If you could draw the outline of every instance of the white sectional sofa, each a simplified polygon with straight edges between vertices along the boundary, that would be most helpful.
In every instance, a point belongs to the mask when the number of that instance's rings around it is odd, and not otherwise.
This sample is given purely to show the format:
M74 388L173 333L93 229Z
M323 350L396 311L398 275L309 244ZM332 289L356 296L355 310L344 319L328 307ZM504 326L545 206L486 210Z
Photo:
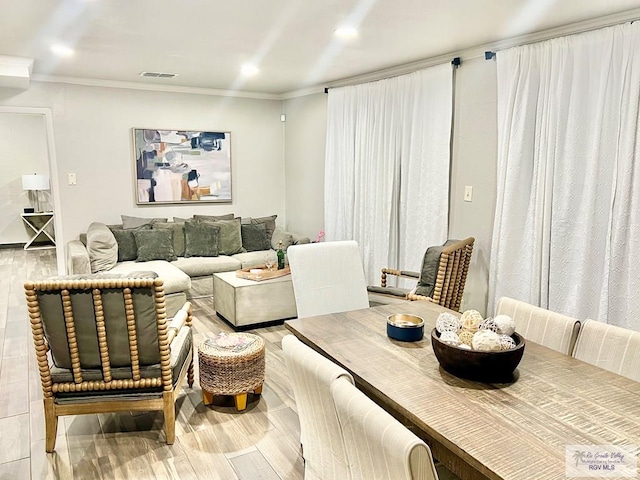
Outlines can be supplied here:
M107 225L96 223L91 224L86 234L82 234L78 240L72 240L66 244L66 261L68 274L85 274L102 272L119 273L127 273L145 271L153 271L163 280L168 314L171 315L181 307L187 299L213 295L213 274L247 268L263 264L269 258L276 262L276 249L280 240L285 248L292 244L309 243L309 238L290 233L275 225L275 216L267 217L275 227L269 236L269 243L272 248L260 250L247 251L245 241L241 251L229 255L221 254L214 256L188 256L188 251L172 260L162 259L153 259L141 262L139 255L136 260L123 260L117 249L124 249L123 245L117 242L113 233L122 230L134 230L143 225L152 225L148 230L153 230L153 221L158 219L137 219L137 227L126 229L127 219L136 218L123 216L123 225ZM164 222L163 229L173 222ZM139 242L141 237L147 234L137 236Z

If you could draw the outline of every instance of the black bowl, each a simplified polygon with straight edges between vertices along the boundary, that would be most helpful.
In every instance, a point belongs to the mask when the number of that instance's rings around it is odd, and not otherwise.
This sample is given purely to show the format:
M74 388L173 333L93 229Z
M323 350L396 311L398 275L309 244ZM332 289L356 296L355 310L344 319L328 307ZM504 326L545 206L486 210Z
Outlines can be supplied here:
M476 381L495 383L506 383L514 380L513 372L521 361L525 346L525 339L517 333L513 333L512 337L516 344L515 348L508 350L494 351L488 352L463 349L443 342L439 339L440 335L434 327L431 333L432 346L436 357L444 370L458 377Z
M411 342L422 340L424 333L424 320L419 316L408 314L394 314L387 317L387 335L391 338L402 341Z

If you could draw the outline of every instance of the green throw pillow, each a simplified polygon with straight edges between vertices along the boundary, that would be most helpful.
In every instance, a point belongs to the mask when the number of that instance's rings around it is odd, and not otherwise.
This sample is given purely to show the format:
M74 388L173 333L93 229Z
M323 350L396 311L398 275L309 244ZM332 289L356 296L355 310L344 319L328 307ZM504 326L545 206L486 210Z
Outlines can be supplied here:
M167 222L167 218L146 218L130 216L125 215L121 215L123 229L133 229L139 227L143 225L148 225L152 224L157 223Z
M207 221L229 220L233 220L235 217L233 213L229 213L231 214L219 215L221 216L207 215L196 215L198 214L193 215L193 219L196 221L206 220Z
M149 225L144 225L133 229L125 230L116 226L109 226L116 239L118 247L118 262L136 260L138 254L136 241L133 232L139 230L147 230L152 227Z
M277 215L273 215L266 217L252 218L251 221L252 224L264 224L266 231L266 235L269 242L271 242L272 237L276 226L276 221Z
M208 222L203 222L199 223L194 221L188 221L184 223L185 241L185 257L215 257L219 255L219 243L220 227Z
M271 247L266 235L266 229L264 224L242 224L241 226L242 244L243 248L250 252L254 251L269 250Z
M169 230L173 231L173 244L174 254L179 257L184 256L185 250L185 231L184 222L182 223L166 222L168 223L157 223L153 224L153 229L158 230Z
M173 230L135 230L133 234L135 238L137 246L137 256L136 261L141 262L157 260L175 261L177 258L173 249Z
M219 255L233 255L242 251L241 218L237 218L232 220L223 220L211 221L202 219L198 220L198 223L209 223L220 227L219 240Z

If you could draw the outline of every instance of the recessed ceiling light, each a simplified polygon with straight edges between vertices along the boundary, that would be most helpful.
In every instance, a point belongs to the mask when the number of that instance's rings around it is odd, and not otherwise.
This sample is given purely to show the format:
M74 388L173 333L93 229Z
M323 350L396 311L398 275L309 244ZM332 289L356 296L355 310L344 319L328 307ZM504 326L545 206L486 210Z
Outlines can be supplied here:
M355 27L347 26L343 26L338 28L334 31L335 36L336 36L343 39L349 39L354 38L358 36L358 31Z
M259 70L255 65L251 64L244 64L241 68L241 73L245 76L251 76L256 75L259 71Z
M55 44L51 46L51 51L57 55L59 56L66 57L72 56L74 54L74 50L69 47L65 45L59 44Z

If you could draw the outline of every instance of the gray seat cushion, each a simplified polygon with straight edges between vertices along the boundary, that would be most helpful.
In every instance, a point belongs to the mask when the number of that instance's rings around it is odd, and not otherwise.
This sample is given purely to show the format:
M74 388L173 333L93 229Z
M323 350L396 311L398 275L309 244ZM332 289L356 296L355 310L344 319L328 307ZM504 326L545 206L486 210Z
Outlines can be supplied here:
M192 329L188 327L183 327L175 338L172 344L170 362L172 373L173 386L175 387L181 370L189 357L193 343L193 338ZM122 395L128 392L135 395L141 393L141 389L126 389L124 390L118 390L117 394L107 391L103 394L93 391L88 396L82 392L60 393L56 396L63 398L68 398L81 396L100 398L107 396L113 396L122 400ZM73 374L71 370L53 366L51 369L52 380L56 383L73 382ZM141 365L140 372L142 378L157 378L161 377L161 372L160 363L149 365ZM98 381L103 379L101 369L82 369L83 381ZM131 369L126 367L112 368L111 372L114 379L129 379L133 376ZM162 392L162 386L148 390Z

